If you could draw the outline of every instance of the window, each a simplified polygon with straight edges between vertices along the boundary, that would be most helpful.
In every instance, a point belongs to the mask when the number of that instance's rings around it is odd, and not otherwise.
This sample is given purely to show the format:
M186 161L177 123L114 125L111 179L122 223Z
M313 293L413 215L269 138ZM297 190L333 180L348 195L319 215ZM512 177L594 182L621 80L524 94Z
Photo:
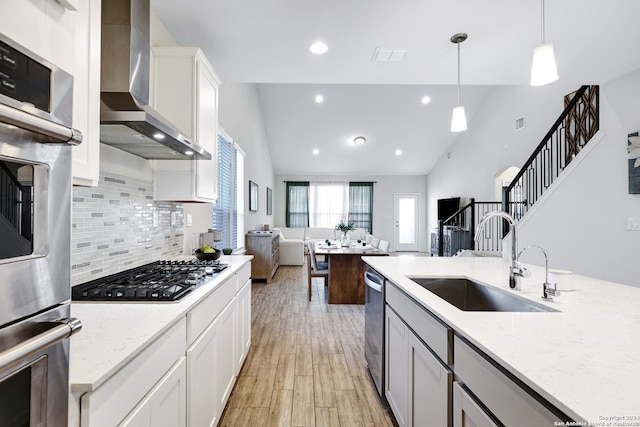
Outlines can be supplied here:
M303 228L309 226L309 182L286 182L286 227Z
M373 186L373 182L287 182L286 197L286 226L291 227L334 227L343 218L349 222L353 222L356 227L372 232Z
M343 217L346 220L348 212L349 185L345 182L310 182L309 215L309 227L329 227L333 228Z
M214 229L221 231L222 239L219 244L222 248L231 248L236 250L244 247L244 154L234 141L220 128L218 136L218 198L213 209L213 218L212 225Z
M349 203L348 222L353 222L355 227L364 229L371 233L372 229L373 190L373 182L349 182Z

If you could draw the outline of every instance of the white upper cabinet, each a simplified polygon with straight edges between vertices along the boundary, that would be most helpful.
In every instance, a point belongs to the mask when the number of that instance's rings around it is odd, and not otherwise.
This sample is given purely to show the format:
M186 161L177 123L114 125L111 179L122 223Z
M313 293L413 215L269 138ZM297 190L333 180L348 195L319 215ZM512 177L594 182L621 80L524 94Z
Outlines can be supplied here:
M85 0L78 3L76 28L75 47L74 94L74 110L73 117L74 127L80 130L83 135L83 142L79 145L73 147L73 160L72 169L74 185L97 186L99 178L100 142L100 76L101 24L101 0Z
M73 110L73 120L72 127L79 130L83 136L83 143L72 148L73 158L73 183L77 185L97 185L99 174L99 132L100 60L101 0L63 0L59 1L51 0L8 0L3 2L3 13L0 13L0 31L8 38L74 76Z
M215 202L217 198L217 143L218 121L218 88L220 80L200 49L193 47L153 47L152 54L150 101L151 106L178 128L186 136L201 146L212 155L212 160L155 160L155 200Z

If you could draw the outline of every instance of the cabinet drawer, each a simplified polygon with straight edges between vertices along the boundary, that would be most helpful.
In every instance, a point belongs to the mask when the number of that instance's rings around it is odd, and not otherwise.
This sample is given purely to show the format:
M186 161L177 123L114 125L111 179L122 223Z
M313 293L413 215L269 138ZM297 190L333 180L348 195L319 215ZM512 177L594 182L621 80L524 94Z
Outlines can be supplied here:
M93 427L111 427L121 422L125 417L149 392L162 377L185 353L186 331L184 317L140 354L93 392L83 395L81 399L81 424Z
M250 279L251 275L251 264L247 263L237 272L236 293L243 287L246 282Z
M437 319L431 314L406 295L390 282L387 282L386 293L386 301L398 314L399 312L405 322L433 351L445 364L451 365L453 362L452 355L453 357L452 345L453 333L451 328Z
M525 385L519 385L508 377L481 354L457 336L454 341L455 359L455 373L465 385L493 414L502 423L508 426L515 425L526 427L553 426L556 421L570 419L539 396L535 396L524 389Z
M236 290L236 276L234 275L221 284L220 284L205 298L190 311L187 315L187 345L190 346L223 309L233 300Z

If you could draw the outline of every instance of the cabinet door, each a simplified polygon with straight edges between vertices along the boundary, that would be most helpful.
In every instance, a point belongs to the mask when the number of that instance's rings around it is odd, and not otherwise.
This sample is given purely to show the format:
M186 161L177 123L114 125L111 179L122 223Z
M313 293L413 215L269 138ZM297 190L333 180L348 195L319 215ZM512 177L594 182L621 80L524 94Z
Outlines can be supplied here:
M151 412L149 400L150 399L146 398L142 401L141 401L131 414L118 426L122 427L151 427Z
M217 407L216 390L217 373L215 360L217 340L215 323L211 323L205 330L200 337L187 351L188 386L187 391L187 399L188 405L187 414L188 426L212 426L216 424L218 414L222 411Z
M149 403L151 415L151 420L150 427L186 427L186 359L183 357L155 388L153 392L149 395Z
M409 389L408 382L408 337L409 331L403 322L387 304L386 311L385 329L386 331L386 341L385 348L386 352L385 395L394 414L397 422L400 427L407 426L408 396Z
M247 355L251 344L251 280L246 281L236 297L236 325L238 329L236 333L236 363L235 372L238 374Z
M461 385L459 382L455 382L453 386L453 426L456 427L499 427L471 397Z
M186 360L183 356L171 369L150 392L136 407L129 416L118 425L121 427L186 427L186 413L185 409L186 401Z
M224 408L234 386L236 377L236 365L234 341L236 330L235 322L236 318L236 306L235 301L232 301L214 322L216 331L216 344L214 348L215 353L216 385L216 404L219 408L218 417Z
M196 63L198 76L198 85L196 94L197 110L197 141L202 147L212 155L212 160L196 160L196 196L202 198L214 200L217 198L217 164L218 160L217 151L217 142L218 126L217 122L218 110L218 104L217 82L210 72L208 72L205 64L198 58Z
M451 410L450 397L453 373L440 362L430 351L413 333L409 332L408 340L409 344L409 394L408 425L415 426L424 426L429 425L447 427L451 427Z
M75 44L75 54L73 126L82 132L84 140L81 144L72 148L72 172L74 185L98 186L99 176L100 138L100 74L101 28L101 0L86 0L78 3Z

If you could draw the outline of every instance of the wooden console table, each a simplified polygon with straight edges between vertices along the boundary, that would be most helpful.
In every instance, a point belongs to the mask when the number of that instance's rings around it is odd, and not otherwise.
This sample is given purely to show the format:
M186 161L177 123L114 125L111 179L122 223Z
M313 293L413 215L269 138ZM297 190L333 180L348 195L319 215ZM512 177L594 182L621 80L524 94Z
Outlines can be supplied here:
M253 232L247 233L245 238L247 254L255 256L251 263L251 279L259 279L266 280L268 284L272 279L279 266L279 236L277 232Z

